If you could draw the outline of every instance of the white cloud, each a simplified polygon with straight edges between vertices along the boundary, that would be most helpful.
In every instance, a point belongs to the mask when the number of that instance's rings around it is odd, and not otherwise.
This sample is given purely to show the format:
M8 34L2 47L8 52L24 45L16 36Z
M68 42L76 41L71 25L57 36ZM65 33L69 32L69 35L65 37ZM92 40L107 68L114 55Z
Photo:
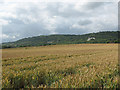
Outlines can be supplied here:
M71 28L70 26L70 29L85 29L86 27L82 25L77 24L73 24Z
M26 24L38 22L36 21L38 20L30 15L20 14L18 19L22 21Z
M2 25L6 25L10 23L12 21L8 20L0 19L0 24Z
M6 38L4 39L9 38L9 36L10 35L2 34L2 38Z
M46 1L44 2L38 2L37 0L33 1L29 1L29 2L25 0L20 1L12 0L11 3L7 0L5 0L1 6L0 7L0 23L5 26L3 26L3 41L12 41L17 40L21 38L32 36L42 35L45 34L45 35L52 34L80 34L92 32L95 32L103 30L116 30L117 28L117 19L118 21L117 14L117 5L116 1L115 3L99 3L93 2L89 3L88 0L87 0L80 2L61 2L57 3L55 2L51 2L51 3Z
M18 17L14 14L9 12L1 12L0 14L0 18L16 18Z

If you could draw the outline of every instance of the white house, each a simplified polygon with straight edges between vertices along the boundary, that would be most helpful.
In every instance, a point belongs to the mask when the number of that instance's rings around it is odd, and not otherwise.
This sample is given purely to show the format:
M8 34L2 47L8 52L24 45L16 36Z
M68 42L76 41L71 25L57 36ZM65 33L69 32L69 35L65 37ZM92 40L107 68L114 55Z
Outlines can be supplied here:
M87 41L94 40L95 40L95 37L89 37L87 40Z

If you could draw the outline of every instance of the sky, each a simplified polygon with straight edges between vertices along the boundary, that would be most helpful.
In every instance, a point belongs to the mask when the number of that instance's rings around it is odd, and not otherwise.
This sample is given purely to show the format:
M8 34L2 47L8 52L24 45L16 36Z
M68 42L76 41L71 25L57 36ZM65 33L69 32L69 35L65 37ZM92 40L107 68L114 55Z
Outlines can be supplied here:
M10 42L18 40L24 38L35 36L43 35L60 34L83 34L96 32L105 31L117 31L118 25L118 3L116 2L87 2L89 1L83 2L39 2L36 0L35 1L35 2L30 1L28 2L20 1L22 2L16 2L13 0L11 1L13 2L9 2L9 0L1 0L0 3L0 31L2 31L0 35L0 39L2 36L2 42Z

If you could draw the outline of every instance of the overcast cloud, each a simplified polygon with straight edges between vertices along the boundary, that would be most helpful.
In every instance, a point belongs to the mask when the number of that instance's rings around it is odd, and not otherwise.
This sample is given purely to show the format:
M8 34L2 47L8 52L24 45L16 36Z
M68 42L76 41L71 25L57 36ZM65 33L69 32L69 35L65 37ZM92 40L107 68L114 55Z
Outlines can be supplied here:
M5 0L7 2L4 2L4 1L0 3L0 23L2 26L2 32L3 42L14 41L23 38L28 37L41 35L60 34L84 34L93 32L106 31L117 31L118 23L118 7L117 2L73 2L69 3L61 2L36 2L22 3L8 2Z

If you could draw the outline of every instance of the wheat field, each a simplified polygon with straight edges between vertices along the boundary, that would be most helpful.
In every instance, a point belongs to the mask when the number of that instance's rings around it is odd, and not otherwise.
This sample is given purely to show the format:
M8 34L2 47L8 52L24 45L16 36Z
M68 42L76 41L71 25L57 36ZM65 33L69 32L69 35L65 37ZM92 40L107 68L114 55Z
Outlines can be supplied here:
M2 51L2 87L5 88L117 88L118 86L118 79L119 75L118 72L118 44L72 44L70 45L53 45L49 46L31 47L18 48L4 49Z

